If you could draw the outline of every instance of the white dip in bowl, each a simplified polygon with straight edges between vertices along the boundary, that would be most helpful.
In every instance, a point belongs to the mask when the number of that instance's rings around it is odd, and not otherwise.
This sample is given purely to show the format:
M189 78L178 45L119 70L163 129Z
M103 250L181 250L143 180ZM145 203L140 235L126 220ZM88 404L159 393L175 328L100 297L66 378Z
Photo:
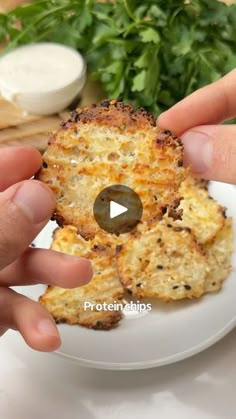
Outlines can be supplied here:
M73 49L59 44L49 43L39 43L20 47L4 55L0 59L0 92L3 97L20 107L27 112L45 115L56 113L64 109L77 97L84 85L86 80L86 65L84 60L80 53Z

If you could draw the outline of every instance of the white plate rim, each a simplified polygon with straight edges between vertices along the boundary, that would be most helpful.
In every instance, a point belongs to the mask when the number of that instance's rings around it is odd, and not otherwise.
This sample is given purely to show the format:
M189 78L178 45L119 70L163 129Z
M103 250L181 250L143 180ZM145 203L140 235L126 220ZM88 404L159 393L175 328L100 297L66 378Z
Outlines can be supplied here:
M87 367L98 369L107 370L138 370L154 368L176 363L182 360L187 359L202 352L215 344L225 337L229 333L236 327L236 316L223 328L217 333L199 344L195 346L190 349L181 352L168 357L164 357L158 360L154 361L147 361L123 363L108 363L100 361L87 360L76 356L70 355L61 351L54 351L52 354L56 355L65 359L73 361L82 366Z

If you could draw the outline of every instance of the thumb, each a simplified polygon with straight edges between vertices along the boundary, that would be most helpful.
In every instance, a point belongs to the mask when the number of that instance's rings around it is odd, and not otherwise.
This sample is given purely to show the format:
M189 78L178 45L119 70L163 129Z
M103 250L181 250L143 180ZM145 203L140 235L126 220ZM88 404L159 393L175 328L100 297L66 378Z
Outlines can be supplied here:
M185 132L182 136L182 140L184 144L185 155L184 160L185 165L189 165L194 173L207 179L236 184L236 125L218 125L220 126L211 125L209 126L199 126Z
M20 256L39 232L49 220L53 211L55 203L55 199L50 189L38 181L32 180L28 180L12 186L0 194L0 270L7 266Z

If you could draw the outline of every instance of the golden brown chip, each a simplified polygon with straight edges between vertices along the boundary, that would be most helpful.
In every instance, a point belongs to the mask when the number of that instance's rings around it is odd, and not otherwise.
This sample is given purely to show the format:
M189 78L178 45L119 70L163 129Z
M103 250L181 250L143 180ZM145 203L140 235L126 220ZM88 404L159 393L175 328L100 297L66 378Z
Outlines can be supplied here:
M204 293L205 285L205 278L208 270L207 261L201 249L188 229L177 226L164 221L157 223L153 223L150 229L141 230L136 235L123 245L117 255L118 272L121 281L125 288L129 290L134 296L141 297L156 297L166 301L187 298L199 297Z
M53 239L52 249L64 253L86 257L92 261L94 275L89 284L73 289L65 289L54 286L49 286L44 295L40 297L40 303L48 309L57 322L65 322L69 324L78 324L89 328L100 329L110 329L116 325L122 317L122 299L124 292L117 275L115 264L114 252L115 247L105 240L105 236L88 241L77 235L76 227L67 226L62 229L57 229ZM117 305L114 310L96 310L96 307L84 309L86 301L94 305L101 304L113 304L117 302Z
M206 277L205 288L205 292L212 292L217 291L221 289L224 281L230 273L231 269L231 259L233 251L233 233L232 218L225 219L224 225L221 229L217 234L212 243L209 243L204 246L204 248L207 258L210 270Z
M223 227L225 218L225 209L210 197L205 182L203 182L190 176L180 185L180 193L183 198L180 203L180 207L183 211L182 217L182 221L178 221L179 225L190 227L198 242L202 244L209 242L214 238L219 230Z
M157 127L154 118L142 109L136 111L129 105L114 100L112 101L103 101L99 106L92 106L82 110L78 109L72 113L71 119L52 135L47 149L43 157L44 165L38 177L52 188L56 196L56 212L54 216L60 225L70 224L76 226L79 233L85 237L92 237L101 231L93 216L93 205L98 194L106 187L118 184L128 186L138 194L143 204L143 222L159 216L169 210L169 214L174 217L178 216L176 209L179 203L179 186L186 176L187 170L183 168L183 146L180 140L168 131L164 131Z

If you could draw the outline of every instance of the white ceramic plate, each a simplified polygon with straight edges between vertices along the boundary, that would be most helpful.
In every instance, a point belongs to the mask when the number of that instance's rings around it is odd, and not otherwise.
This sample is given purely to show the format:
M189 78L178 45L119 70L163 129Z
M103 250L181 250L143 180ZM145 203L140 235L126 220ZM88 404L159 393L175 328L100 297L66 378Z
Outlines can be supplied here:
M198 301L177 302L166 304L159 302L152 301L152 310L141 314L135 313L127 313L116 329L109 331L99 331L89 330L79 326L59 325L62 341L62 345L56 353L68 358L75 360L82 365L104 369L139 369L159 366L175 362L191 356L203 350L212 345L234 328L236 324L236 251L233 257L233 271L225 283L222 292L205 296ZM235 186L218 183L211 183L211 193L217 200L228 208L228 215L234 216L234 229L236 233L236 190ZM35 241L37 247L49 247L51 240L51 233L55 227L55 223L49 223ZM17 290L36 300L44 289L43 285L30 287L18 287Z

